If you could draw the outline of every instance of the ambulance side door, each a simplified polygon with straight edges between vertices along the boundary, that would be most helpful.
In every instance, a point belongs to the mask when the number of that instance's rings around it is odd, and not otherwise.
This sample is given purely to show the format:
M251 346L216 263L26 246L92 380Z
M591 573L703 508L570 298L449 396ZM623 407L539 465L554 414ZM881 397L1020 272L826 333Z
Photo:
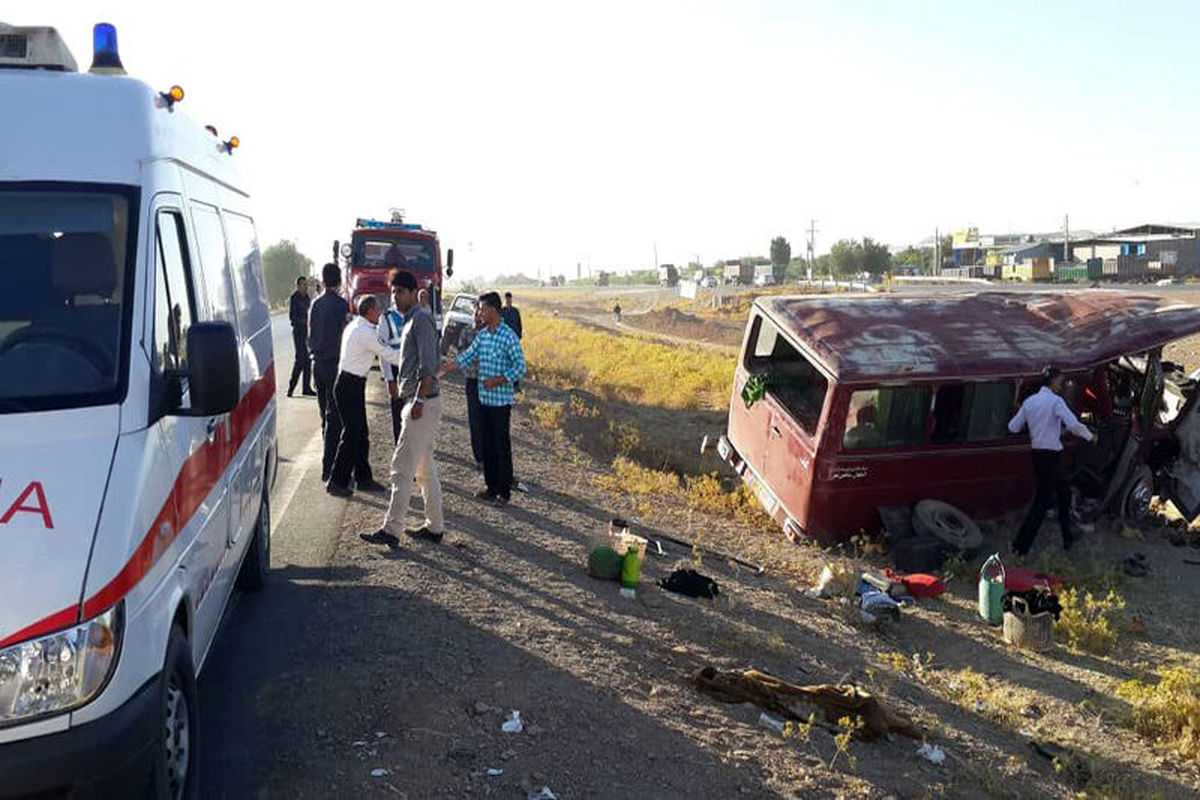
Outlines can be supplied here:
M232 571L225 562L230 539L230 530L236 519L236 498L231 490L231 465L235 454L230 412L200 419L199 439L193 443L207 454L196 470L196 486L208 489L208 520L203 537L203 555L196 567L201 573L200 592L197 596L196 629L193 650L197 661L201 660L218 626L233 580ZM199 268L197 287L202 286L207 308L203 316L206 321L228 322L237 331L236 308L228 272L228 259L222 226L217 207L189 197L189 207L194 238L193 252L198 254Z
M155 285L154 362L178 371L178 396L167 406L178 404L176 413L167 413L154 422L166 452L167 462L175 474L172 498L176 530L184 543L184 579L194 612L193 647L212 635L220 618L204 613L211 604L205 604L224 552L230 516L222 467L225 434L220 417L198 417L187 414L190 404L186 374L188 366L186 344L190 323L214 318L204 290L204 284L181 196L163 193L155 198L154 209Z

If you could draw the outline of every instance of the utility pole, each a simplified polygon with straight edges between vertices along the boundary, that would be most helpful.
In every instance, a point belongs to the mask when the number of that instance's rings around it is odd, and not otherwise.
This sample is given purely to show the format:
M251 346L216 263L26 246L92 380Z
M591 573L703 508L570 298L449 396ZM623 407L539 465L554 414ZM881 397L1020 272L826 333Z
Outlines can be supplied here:
M814 257L815 247L815 235L817 231L815 219L811 219L808 230L807 247L807 257L808 263L807 278L810 283L812 280L815 263Z
M935 226L935 232L933 254L933 263L931 266L931 275L940 275L941 270L942 256L940 249L940 230Z
M653 268L656 272L659 265L657 253L657 247L656 242L653 245L654 259L654 263Z
M1070 244L1069 213L1064 216L1064 244L1063 259L1064 263L1071 263Z

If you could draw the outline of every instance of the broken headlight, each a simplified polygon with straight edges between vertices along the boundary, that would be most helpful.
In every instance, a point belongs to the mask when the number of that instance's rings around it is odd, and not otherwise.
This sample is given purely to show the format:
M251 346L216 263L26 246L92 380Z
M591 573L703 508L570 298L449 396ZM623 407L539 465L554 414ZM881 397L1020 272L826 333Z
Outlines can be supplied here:
M54 633L25 641L0 650L0 726L67 711L80 707L94 698L105 685L117 661L120 645L123 603L88 621Z

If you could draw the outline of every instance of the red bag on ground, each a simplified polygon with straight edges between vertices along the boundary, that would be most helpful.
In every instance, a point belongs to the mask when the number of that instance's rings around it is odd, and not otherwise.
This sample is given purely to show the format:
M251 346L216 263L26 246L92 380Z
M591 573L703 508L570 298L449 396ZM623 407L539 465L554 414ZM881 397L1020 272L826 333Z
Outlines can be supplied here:
M889 579L902 584L907 592L915 598L926 598L935 597L945 592L946 587L943 581L935 575L919 573L900 575L889 569L885 569L885 574Z
M1014 566L1005 568L1005 589L1009 592L1025 592L1037 586L1044 586L1054 589L1061 587L1064 582L1062 578L1052 574L1042 573L1028 567Z

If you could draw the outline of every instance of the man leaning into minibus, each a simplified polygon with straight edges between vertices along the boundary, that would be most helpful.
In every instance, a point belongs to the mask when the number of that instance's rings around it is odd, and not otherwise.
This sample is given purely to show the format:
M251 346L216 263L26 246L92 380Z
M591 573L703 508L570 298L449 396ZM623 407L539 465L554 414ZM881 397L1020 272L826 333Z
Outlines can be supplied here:
M1057 513L1065 550L1069 550L1078 537L1071 516L1069 486L1063 481L1061 472L1062 434L1064 429L1088 442L1094 441L1095 434L1079 421L1061 396L1065 376L1056 367L1047 367L1043 372L1041 390L1026 399L1008 425L1009 432L1016 434L1028 427L1030 437L1035 480L1035 495L1032 504L1012 545L1013 553L1021 557L1028 553L1051 504L1057 501Z

